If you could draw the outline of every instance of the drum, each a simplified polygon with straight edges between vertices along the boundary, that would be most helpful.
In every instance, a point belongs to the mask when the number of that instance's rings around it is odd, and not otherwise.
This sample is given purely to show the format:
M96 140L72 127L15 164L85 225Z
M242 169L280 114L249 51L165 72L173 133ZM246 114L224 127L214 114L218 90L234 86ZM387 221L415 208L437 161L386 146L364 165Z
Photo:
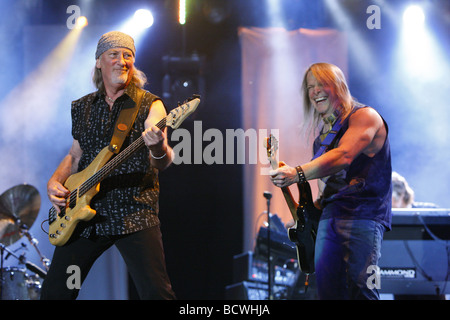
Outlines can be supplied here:
M16 267L8 267L1 270L1 275L3 279L1 283L1 300L38 300L40 296L41 283L41 279L36 275L31 276L26 273L24 269L20 269Z

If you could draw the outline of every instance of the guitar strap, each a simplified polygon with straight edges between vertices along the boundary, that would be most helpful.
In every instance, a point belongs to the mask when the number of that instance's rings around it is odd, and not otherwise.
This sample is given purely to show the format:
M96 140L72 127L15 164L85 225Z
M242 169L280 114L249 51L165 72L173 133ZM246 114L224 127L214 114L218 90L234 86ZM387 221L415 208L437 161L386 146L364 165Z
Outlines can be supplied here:
M137 100L136 104L132 99L127 99L123 106L115 125L113 136L110 143L109 148L110 151L116 154L120 151L126 137L131 129L136 118L138 112L140 108L143 97L147 91L138 89L136 95Z
M316 153L312 159L313 160L325 153L330 145L332 145L336 137L342 126L343 120L342 122L340 118L337 118L331 130L322 142L319 149Z

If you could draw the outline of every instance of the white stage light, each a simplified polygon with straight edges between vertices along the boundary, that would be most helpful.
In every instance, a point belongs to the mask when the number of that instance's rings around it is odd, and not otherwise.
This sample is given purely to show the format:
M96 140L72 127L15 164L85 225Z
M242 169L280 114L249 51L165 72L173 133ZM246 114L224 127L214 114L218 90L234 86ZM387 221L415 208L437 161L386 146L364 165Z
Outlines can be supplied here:
M408 27L415 28L422 27L424 23L425 19L425 15L421 7L417 5L412 5L408 7L407 7L403 15L403 23Z
M135 41L136 46L141 37L147 29L153 25L154 21L153 15L149 10L145 9L140 9L135 11L134 15L127 20L121 25L116 29L128 34L133 37Z
M435 37L432 30L427 27L425 11L419 5L411 5L404 10L402 30L398 50L398 64L403 70L408 79L414 79L414 85L418 87L419 83L424 83L437 80L445 76L448 71L448 63L440 44Z
M154 19L152 14L149 10L145 9L140 9L135 12L133 19L135 24L136 24L136 28L145 29L150 27L153 25Z

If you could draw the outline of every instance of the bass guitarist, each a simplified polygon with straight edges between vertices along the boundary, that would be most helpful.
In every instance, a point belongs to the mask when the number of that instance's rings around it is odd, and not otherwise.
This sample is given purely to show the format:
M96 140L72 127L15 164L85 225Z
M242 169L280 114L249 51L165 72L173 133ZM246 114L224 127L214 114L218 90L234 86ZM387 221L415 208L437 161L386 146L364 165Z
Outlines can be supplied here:
M337 66L326 63L312 64L305 73L302 85L305 128L320 128L314 144L314 155L313 160L295 167L284 165L270 172L273 184L278 187L285 187L297 183L301 184L313 179L319 179L319 196L316 201L322 209L315 245L315 270L318 299L379 299L378 291L379 283L371 282L380 254L381 242L385 231L391 229L391 159L387 124L374 108L359 104L351 95L343 73ZM320 145L329 133L335 136L329 145ZM294 224L288 222L288 227Z
M41 299L76 299L80 288L67 288L68 266L74 265L79 267L81 272L81 282L85 279L92 265L103 252L113 245L118 248L126 264L141 299L176 299L167 273L158 215L158 204L159 192L158 171L163 170L171 164L173 156L172 151L168 144L165 130L158 129L155 124L166 116L166 110L161 100L156 96L142 89L146 82L146 75L135 67L135 47L133 38L121 32L113 31L103 35L98 42L93 80L98 90L72 103L72 130L73 142L69 152L60 164L48 182L47 190L49 198L58 213L68 205L70 191L63 185L68 177L83 170L92 164L101 150L109 145L113 136L117 119L126 105L139 106L129 134L123 142L124 147L142 136L147 148L142 148L112 172L100 185L100 189L90 202L90 207L97 212L91 220L80 222L68 242L55 248L51 265L42 287Z

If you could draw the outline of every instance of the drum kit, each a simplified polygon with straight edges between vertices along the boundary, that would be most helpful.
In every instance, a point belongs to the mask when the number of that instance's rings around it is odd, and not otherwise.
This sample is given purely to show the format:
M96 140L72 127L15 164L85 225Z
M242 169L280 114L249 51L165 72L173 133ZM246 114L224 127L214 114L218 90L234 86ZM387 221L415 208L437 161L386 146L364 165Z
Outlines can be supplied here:
M35 300L39 299L41 285L51 262L42 255L37 246L38 242L31 234L29 230L33 224L39 212L41 201L39 193L35 187L27 184L22 184L11 188L4 192L0 197L0 275L0 300ZM45 269L42 269L26 260L25 254L18 255L17 251L21 249L11 250L11 245L23 237L26 238L36 250ZM4 267L4 261L12 256L17 260L19 266L9 267ZM22 247L27 246L22 243Z

